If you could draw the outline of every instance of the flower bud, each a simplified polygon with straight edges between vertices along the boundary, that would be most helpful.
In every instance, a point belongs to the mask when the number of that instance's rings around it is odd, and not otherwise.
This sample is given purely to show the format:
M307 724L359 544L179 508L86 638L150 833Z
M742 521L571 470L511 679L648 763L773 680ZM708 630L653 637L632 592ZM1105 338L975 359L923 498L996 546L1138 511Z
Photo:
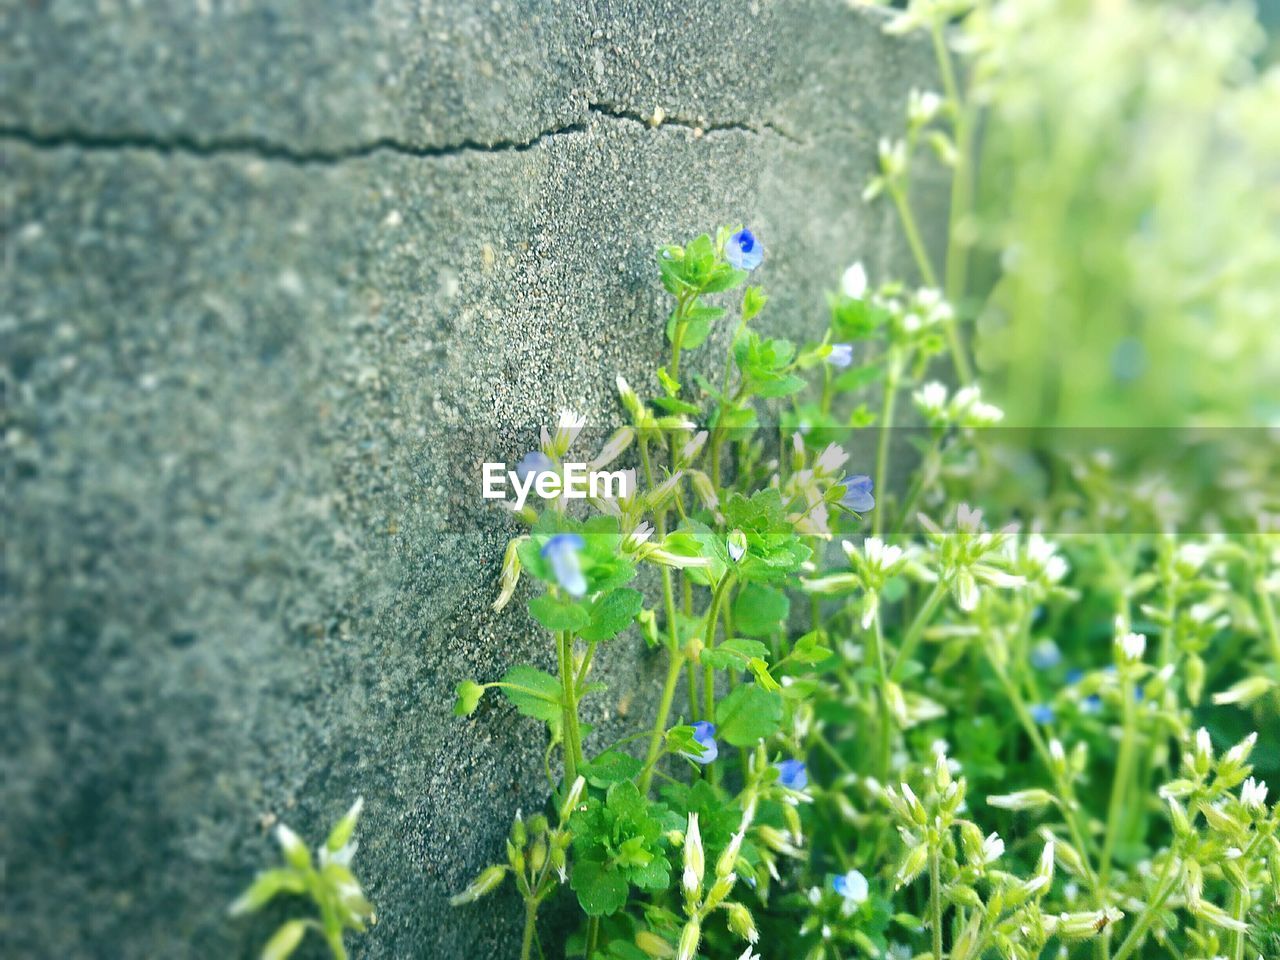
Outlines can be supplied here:
M700 922L696 919L691 919L684 928L681 935L677 951L676 960L694 960L700 939Z
M463 892L451 898L450 905L455 906L475 901L494 890L501 882L509 868L504 865L493 865L481 872Z
M1195 746L1192 764L1193 771L1200 777L1206 776L1210 769L1213 757L1212 741L1206 728L1202 727L1196 732Z
M559 818L561 823L566 822L580 801L585 789L585 778L579 775L570 787L567 795L559 810Z
M736 935L752 944L758 942L758 933L752 915L748 908L738 902L727 905L728 917L728 927Z
M697 813L689 813L684 845L684 867L682 883L687 896L695 896L700 892L705 868L704 852L701 840Z
M992 806L1013 811L1024 811L1040 809L1054 803L1054 797L1044 789L1033 788L1004 795L998 795L988 796L987 803Z
M645 930L637 933L635 937L635 945L644 953L655 960L668 960L675 955L675 949L664 939L649 931Z
M909 884L923 871L927 863L928 849L925 844L917 844L909 849L903 861L900 865L895 878L896 886L900 888Z

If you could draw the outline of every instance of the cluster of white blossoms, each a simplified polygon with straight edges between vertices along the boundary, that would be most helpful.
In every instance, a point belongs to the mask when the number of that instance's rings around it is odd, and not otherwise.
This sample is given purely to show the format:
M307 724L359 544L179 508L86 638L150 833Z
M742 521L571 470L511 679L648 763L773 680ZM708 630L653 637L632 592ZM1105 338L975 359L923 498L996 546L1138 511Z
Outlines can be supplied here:
M945 385L938 381L930 381L914 392L913 399L917 409L931 427L942 428L952 426L976 428L993 426L1003 420L1004 412L998 407L982 400L980 389L976 386L963 387L952 396Z

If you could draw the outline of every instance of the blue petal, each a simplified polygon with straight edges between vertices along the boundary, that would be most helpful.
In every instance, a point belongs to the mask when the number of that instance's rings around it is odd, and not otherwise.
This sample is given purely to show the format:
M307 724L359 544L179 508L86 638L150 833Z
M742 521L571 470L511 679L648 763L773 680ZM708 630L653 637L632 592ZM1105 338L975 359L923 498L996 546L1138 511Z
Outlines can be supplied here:
M841 484L847 489L840 502L843 507L856 513L864 513L874 508L875 504L873 493L874 484L870 476L864 475L852 475L845 478Z
M694 740L702 749L701 753L683 752L682 755L699 764L706 764L715 760L718 756L718 745L714 737L716 728L714 724L707 721L699 721L693 724L694 732Z
M559 586L572 596L579 597L585 595L587 586L579 564L578 552L585 546L582 537L577 534L556 534L548 540L541 550L541 556L547 559L551 566L553 574Z
M530 451L518 463L516 467L517 476L522 482L531 473L545 472L554 470L554 463L548 456L540 451Z
M805 762L795 759L788 759L775 764L779 772L779 783L786 788L797 791L802 790L807 786L807 774Z
M1053 708L1046 704L1036 704L1031 708L1030 713L1035 722L1042 725L1047 725L1052 723L1055 718L1055 713Z
M749 271L755 269L763 260L763 248L749 229L744 229L732 235L726 247L725 256L728 262L737 269Z

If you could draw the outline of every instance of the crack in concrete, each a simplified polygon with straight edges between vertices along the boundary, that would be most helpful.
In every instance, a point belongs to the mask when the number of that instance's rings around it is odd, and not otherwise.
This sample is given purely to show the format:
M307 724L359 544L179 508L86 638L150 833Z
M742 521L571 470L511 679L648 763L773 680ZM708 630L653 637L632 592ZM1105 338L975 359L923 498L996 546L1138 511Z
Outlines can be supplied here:
M21 126L0 124L0 141L15 142L34 149L70 148L85 151L111 151L138 150L166 156L176 155L203 158L241 154L264 160L285 162L297 165L334 165L384 152L418 158L452 157L476 153L527 152L556 137L588 132L591 124L584 119L544 130L525 140L500 139L488 142L471 138L438 146L422 146L387 137L345 147L329 149L300 149L257 136L239 136L204 139L185 134L163 137L142 133L105 134L74 130L39 132ZM793 143L803 144L798 138L767 122L757 126L741 122L702 122L673 117L664 118L660 124L651 123L650 118L605 103L587 103L586 114L607 120L638 124L648 128L676 127L699 132L737 132L758 135L771 132Z
M593 102L588 104L588 111L608 118L637 123L657 130L665 126L688 129L698 133L721 132L741 132L760 136L770 132L796 145L803 146L807 145L801 138L770 121L762 121L758 124L736 121L713 121L693 120L678 116L665 116L656 123L653 118L609 104Z

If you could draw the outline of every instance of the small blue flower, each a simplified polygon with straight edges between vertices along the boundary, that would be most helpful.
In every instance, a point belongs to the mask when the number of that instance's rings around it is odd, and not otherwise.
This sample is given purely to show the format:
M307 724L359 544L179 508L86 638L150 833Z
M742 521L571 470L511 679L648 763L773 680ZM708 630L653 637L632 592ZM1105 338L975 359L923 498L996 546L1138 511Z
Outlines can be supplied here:
M1061 651L1053 640L1046 638L1035 644L1030 653L1029 659L1032 666L1038 670L1049 670L1059 665L1062 660Z
M1077 684L1084 678L1085 674L1084 670L1077 668L1072 668L1067 671L1065 678L1068 684Z
M1086 714L1095 714L1100 712L1102 707L1102 702L1101 697L1097 694L1092 694L1084 699L1081 704L1081 711Z
M694 734L693 739L702 749L698 755L688 752L682 752L682 755L697 763L705 765L715 760L718 756L718 746L714 737L716 729L715 725L707 721L699 721L693 724Z
M1052 706L1045 704L1037 704L1031 707L1030 712L1032 719L1037 723L1041 725L1048 725L1054 722L1055 716L1055 712Z
M852 475L844 478L842 485L847 489L840 501L841 505L852 512L859 513L867 512L875 507L875 500L873 494L873 482L871 477L866 475Z
M732 235L726 247L725 254L726 258L731 265L737 269L750 271L755 269L761 262L763 258L763 249L761 245L749 229L743 229Z
M575 597L581 597L586 594L587 585L581 570L578 555L584 544L582 537L577 534L568 533L552 536L541 549L541 556L549 561L557 582L566 592Z
M827 357L827 362L833 366L842 369L847 368L853 362L853 348L852 344L844 343L831 344L830 352Z
M834 877L832 881L832 886L837 895L854 904L860 904L868 900L869 890L869 885L864 875L856 869L852 869L845 874Z
M787 759L773 765L779 770L778 783L789 790L799 791L804 790L808 783L806 767L803 761L795 759Z
M552 460L545 454L540 451L530 451L516 464L516 473L519 479L523 482L529 474L553 471L555 466Z

